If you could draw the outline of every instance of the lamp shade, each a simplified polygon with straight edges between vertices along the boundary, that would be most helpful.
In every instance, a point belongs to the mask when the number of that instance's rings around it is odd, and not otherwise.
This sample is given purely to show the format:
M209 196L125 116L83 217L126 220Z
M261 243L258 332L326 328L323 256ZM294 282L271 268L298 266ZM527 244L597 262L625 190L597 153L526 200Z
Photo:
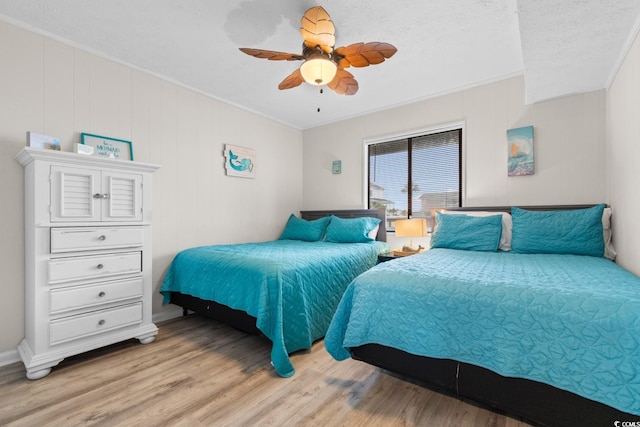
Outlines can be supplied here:
M423 237L427 235L427 226L426 219L422 218L418 218L414 219L395 220L395 235L398 237Z
M300 71L303 78L307 83L318 86L328 84L335 77L337 70L337 65L332 61L323 57L317 57L306 60L301 66Z

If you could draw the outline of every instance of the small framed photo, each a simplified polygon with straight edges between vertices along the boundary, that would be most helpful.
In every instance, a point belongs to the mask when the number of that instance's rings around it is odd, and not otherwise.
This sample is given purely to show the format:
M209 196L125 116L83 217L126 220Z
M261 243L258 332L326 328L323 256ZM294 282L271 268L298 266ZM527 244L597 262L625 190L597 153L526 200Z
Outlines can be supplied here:
M60 141L58 138L29 131L27 133L27 146L37 148L53 150L60 151L61 147Z
M86 133L81 133L81 143L85 145L93 147L95 155L102 157L112 158L126 160L133 160L132 142L124 140L108 137Z
M341 160L334 160L332 163L332 173L335 174L341 174L342 168L342 164Z

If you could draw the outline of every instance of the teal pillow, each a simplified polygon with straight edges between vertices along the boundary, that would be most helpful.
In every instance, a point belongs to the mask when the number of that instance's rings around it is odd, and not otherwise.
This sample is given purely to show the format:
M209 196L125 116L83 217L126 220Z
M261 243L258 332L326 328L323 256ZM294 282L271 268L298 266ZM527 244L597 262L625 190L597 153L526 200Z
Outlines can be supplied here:
M512 212L513 227L512 232L512 251L518 253L538 253L587 255L600 257L604 256L604 243L602 218L605 205L601 204L590 208L582 209L543 211L531 211L513 207Z
M325 217L310 221L299 218L291 213L284 230L279 240L291 240L314 241L322 240L328 224L331 218L329 217Z
M502 230L502 215L494 215L482 217L458 214L443 214L438 212L436 215L436 226L431 238L431 248L443 248L463 250L486 251L497 251L500 241Z
M380 219L371 217L351 218L348 219L332 216L326 231L325 239L327 242L344 243L361 243L376 240L367 234L376 227L381 221Z

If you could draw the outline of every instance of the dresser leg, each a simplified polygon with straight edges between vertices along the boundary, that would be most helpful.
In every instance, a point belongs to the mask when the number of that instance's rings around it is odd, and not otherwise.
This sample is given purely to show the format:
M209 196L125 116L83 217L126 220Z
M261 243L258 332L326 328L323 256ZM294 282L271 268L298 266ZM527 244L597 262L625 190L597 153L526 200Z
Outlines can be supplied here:
M51 369L51 367L35 371L27 371L26 375L28 379L33 380L37 380L42 378L46 376L50 373Z
M139 341L142 344L147 344L151 343L155 340L155 336L150 336L152 337L140 338Z

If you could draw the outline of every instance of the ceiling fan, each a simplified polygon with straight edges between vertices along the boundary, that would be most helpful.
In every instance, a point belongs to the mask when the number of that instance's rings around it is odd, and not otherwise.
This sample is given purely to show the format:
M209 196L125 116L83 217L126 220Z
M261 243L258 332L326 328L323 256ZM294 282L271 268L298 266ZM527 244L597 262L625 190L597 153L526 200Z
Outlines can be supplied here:
M298 54L249 48L239 48L242 52L255 57L271 60L304 61L301 66L288 76L277 87L282 90L296 87L305 82L319 86L326 85L338 94L353 95L358 91L358 83L352 74L344 69L351 67L364 67L381 63L395 54L397 50L393 45L383 42L356 43L346 46L335 48L335 28L328 13L320 6L316 6L307 10L302 17L300 31L304 41L302 54Z

